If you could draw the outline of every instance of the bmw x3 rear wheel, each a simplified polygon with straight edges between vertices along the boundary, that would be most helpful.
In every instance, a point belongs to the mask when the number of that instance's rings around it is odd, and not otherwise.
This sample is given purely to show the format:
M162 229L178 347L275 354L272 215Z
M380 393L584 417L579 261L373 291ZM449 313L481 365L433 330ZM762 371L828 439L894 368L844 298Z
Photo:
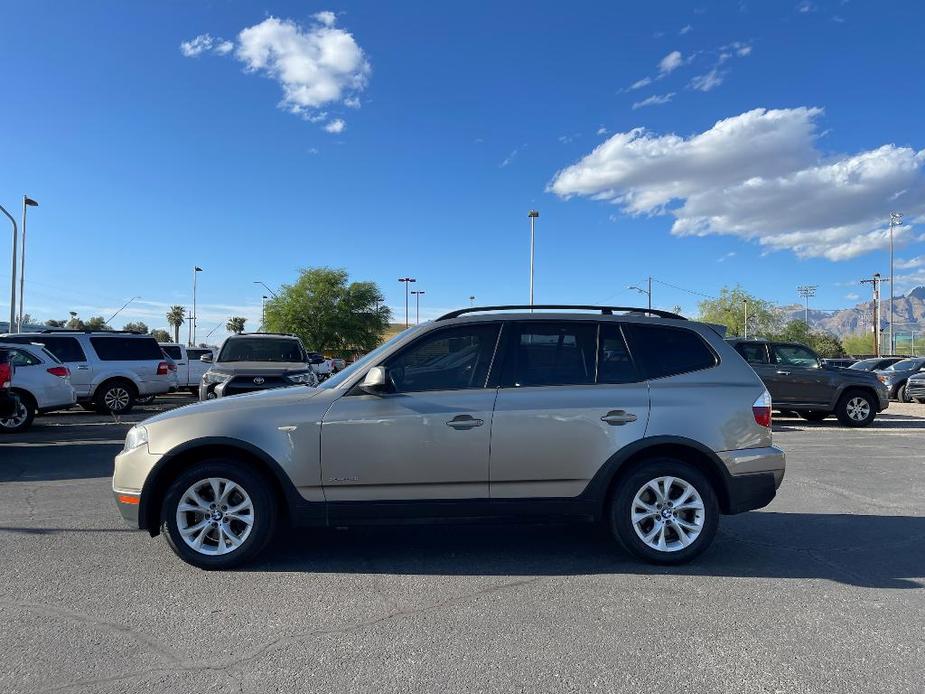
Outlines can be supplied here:
M180 475L170 487L164 499L161 516L163 532L172 550L186 562L203 569L229 569L253 559L264 547L272 535L275 527L276 511L271 491L264 478L241 463L216 459L199 464Z
M709 480L695 467L682 461L670 458L661 458L645 462L619 482L611 503L611 530L624 547L636 556L650 562L662 564L680 564L689 561L707 549L716 534L719 510L716 495Z

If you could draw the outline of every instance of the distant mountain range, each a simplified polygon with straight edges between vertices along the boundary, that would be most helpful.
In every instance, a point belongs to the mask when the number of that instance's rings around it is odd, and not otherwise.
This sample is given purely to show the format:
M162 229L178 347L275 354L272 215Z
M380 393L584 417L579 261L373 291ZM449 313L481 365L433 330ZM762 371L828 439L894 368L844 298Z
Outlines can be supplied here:
M853 308L834 311L809 310L808 321L812 328L830 332L840 337L861 333L869 333L874 320L874 306L872 300L858 304ZM906 334L914 330L917 334L921 328L925 328L925 286L917 286L904 295L895 297L894 302L895 326L894 331L898 334ZM887 329L889 316L889 299L888 290L881 296L881 328ZM804 308L796 304L782 308L788 320L804 319Z

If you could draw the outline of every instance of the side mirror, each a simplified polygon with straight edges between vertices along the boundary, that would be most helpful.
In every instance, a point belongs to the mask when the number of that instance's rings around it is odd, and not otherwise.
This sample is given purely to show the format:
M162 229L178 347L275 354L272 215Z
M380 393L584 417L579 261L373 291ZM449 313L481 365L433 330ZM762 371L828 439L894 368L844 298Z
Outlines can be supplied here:
M213 361L213 357L211 353L206 353L208 354L204 354L200 357L200 361L207 363L212 363Z
M386 368L381 366L377 366L371 368L367 373L364 379L359 386L361 390L369 394L376 395L382 394L388 390L388 381Z

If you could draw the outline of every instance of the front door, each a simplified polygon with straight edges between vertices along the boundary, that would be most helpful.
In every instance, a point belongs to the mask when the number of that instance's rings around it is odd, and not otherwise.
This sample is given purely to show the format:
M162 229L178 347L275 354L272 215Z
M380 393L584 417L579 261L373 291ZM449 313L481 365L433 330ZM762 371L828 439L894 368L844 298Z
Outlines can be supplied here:
M604 462L626 445L644 436L649 414L648 384L638 375L626 347L619 324L601 322L599 340L597 321L526 321L505 326L504 359L494 417L491 454L491 499L578 497Z
M790 401L793 393L787 382L790 375L785 369L780 369L771 362L767 343L761 342L737 342L735 348L755 371L771 395L772 403L775 407L779 404Z
M399 501L488 499L489 449L496 389L486 387L499 330L499 323L476 323L429 332L384 362L390 382L390 393L371 395L355 389L335 402L322 419L321 460L325 498L330 502L359 501Z

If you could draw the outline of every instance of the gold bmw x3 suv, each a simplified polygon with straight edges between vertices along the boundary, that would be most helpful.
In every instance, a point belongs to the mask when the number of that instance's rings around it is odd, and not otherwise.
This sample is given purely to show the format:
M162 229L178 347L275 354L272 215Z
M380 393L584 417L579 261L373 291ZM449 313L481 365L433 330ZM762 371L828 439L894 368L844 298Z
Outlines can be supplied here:
M318 387L293 386L208 401L160 414L132 428L116 461L112 489L123 518L154 536L161 532L180 559L206 569L229 568L254 558L272 538L299 526L347 526L366 523L557 518L604 522L624 548L641 559L669 565L688 561L709 547L720 516L762 507L772 500L784 477L785 453L771 444L771 398L753 370L714 327L663 311L601 306L506 306L462 309L406 330Z

